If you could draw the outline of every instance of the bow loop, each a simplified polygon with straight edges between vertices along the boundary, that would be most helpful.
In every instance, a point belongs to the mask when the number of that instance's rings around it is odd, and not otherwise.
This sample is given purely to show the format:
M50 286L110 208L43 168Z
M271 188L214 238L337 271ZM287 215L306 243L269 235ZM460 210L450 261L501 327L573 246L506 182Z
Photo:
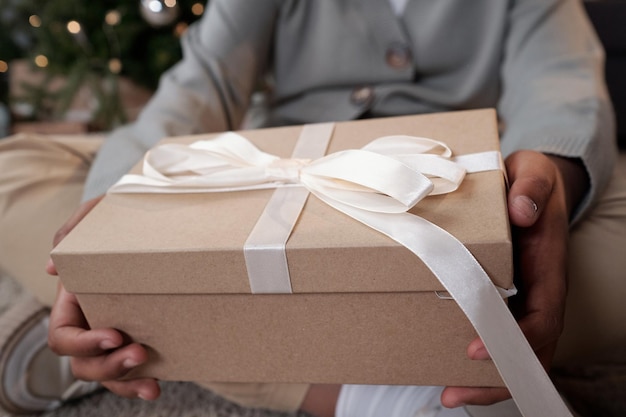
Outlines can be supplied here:
M369 211L389 213L406 212L427 195L454 191L463 180L465 170L450 159L451 151L444 143L425 138L397 135L378 138L359 150L354 149L337 152L312 161L307 159L284 159L261 151L243 136L233 132L228 132L209 140L199 140L190 145L168 144L158 146L146 154L142 175L125 175L109 192L124 192L173 193L235 191L277 187L290 184L297 184L305 187L319 197Z
M444 158L448 158L452 156L452 151L445 143L435 140L427 138L404 135L391 135L378 138L366 145L362 149L386 155L396 156L401 155L429 154L439 156Z
M205 151L207 155L214 157L234 167L257 166L257 167L268 166L280 158L264 152L260 150L244 137L234 132L226 132L211 140L200 140L189 145L189 148Z
M305 186L317 194L321 194L351 206L371 211L386 212L405 212L431 192L433 185L431 181L418 171L411 168L394 158L366 150L346 150L326 156L315 161L304 169L302 175L302 180Z

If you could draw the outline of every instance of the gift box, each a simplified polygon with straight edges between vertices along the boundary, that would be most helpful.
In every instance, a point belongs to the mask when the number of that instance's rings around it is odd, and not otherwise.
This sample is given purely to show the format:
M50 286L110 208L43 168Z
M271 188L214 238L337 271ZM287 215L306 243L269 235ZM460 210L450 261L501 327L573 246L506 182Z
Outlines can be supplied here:
M285 250L290 288L288 293L253 292L243 248L274 192L271 188L244 191L183 193L109 193L51 253L65 288L76 294L91 327L115 327L148 348L151 360L130 376L146 375L165 380L186 380L228 382L282 382L500 386L504 385L492 361L469 361L465 350L476 334L472 324L424 262L402 245L310 195L288 238ZM462 242L499 288L512 288L512 246L506 206L505 181L502 171L497 170L467 174L457 191L425 198L409 211L441 227ZM500 149L495 111L487 109L334 123L327 154L360 148L385 135L412 135L436 139L449 145L456 156ZM291 126L238 132L264 152L289 159L304 126ZM166 139L167 143L189 144L200 139L210 139L218 135L201 135ZM443 263L454 264L459 261L452 256ZM139 173L141 163L132 172Z

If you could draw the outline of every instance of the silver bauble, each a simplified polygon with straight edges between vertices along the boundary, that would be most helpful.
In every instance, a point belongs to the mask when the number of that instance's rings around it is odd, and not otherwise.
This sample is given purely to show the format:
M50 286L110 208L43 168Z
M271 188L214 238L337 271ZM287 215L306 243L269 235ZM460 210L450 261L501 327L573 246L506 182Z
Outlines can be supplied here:
M142 16L146 21L149 24L154 27L159 27L168 26L174 23L180 15L180 9L178 4L176 1L168 0L141 0L140 5L140 11Z

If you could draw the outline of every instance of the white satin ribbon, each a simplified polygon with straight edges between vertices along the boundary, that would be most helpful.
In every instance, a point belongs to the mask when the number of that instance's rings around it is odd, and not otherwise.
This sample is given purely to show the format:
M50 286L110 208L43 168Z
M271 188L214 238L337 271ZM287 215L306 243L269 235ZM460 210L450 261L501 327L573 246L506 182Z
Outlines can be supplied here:
M571 416L495 286L470 252L451 234L424 219L406 212L425 196L455 191L466 174L466 166L473 172L503 168L499 154L491 152L451 158L452 152L445 144L428 139L405 136L390 136L377 139L359 150L342 151L316 159L302 158L284 159L262 152L240 135L229 131L213 140L196 142L191 145L162 145L149 152L144 160L143 175L126 175L109 191L115 193L178 193L231 191L281 187L277 191L293 185L303 186L327 204L395 240L417 255L429 267L466 315L477 331L524 417L552 416L559 417ZM276 265L288 279L285 255L261 262L262 276L269 277L276 273ZM310 129L320 128L320 136L314 140L326 140L333 131L326 125L310 125L305 130L304 141L312 138ZM291 293L291 287L282 279L268 286ZM278 198L278 206L268 209L272 218L282 211L280 200L286 200L284 195ZM274 254L284 252L284 242L274 242ZM292 219L299 209L289 209ZM303 193L299 205L303 205L307 193Z
M244 255L250 286L252 293L292 293L291 283L286 254L286 244L294 226L309 196L309 191L303 187L280 187L275 190L250 234L244 245ZM295 182L299 180L298 169L304 166L304 160L321 157L325 154L334 128L334 123L326 123L304 126L290 160L281 160L272 162L269 169L272 177L283 177Z

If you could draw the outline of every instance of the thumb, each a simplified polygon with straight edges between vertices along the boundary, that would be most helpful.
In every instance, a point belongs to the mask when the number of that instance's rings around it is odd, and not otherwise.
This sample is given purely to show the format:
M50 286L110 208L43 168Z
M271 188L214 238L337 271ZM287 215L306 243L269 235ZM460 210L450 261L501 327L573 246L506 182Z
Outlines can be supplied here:
M549 158L539 152L531 151L518 151L507 158L505 162L510 182L510 189L507 196L510 222L515 226L524 227L530 227L537 221L551 196L556 179L555 169Z

